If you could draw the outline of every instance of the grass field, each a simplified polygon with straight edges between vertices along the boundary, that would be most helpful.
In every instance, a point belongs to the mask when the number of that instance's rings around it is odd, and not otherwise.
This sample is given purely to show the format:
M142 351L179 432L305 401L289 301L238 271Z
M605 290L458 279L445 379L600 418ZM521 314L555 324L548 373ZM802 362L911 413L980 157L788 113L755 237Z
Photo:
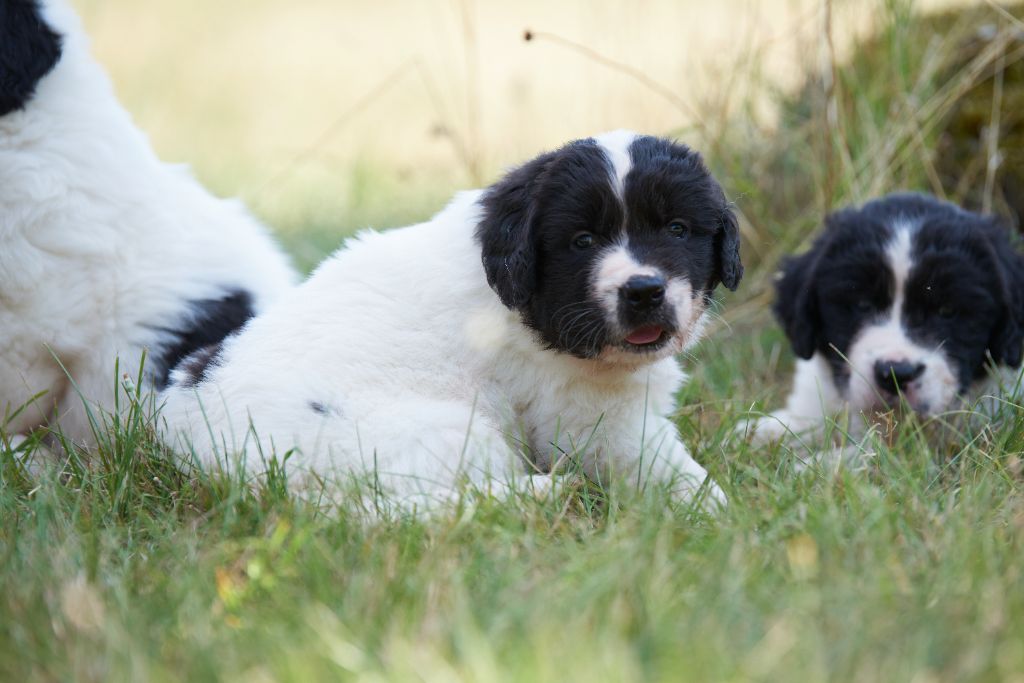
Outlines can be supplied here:
M676 505L659 491L567 489L546 500L497 501L468 491L460 509L439 517L362 520L355 505L327 514L289 496L274 479L252 488L174 470L152 436L152 403L127 388L122 397L134 407L101 432L98 449L74 453L65 470L28 478L6 445L0 445L0 680L477 681L1024 681L1024 411L1011 400L992 423L978 420L953 439L927 439L931 426L899 419L864 445L877 454L865 471L794 471L795 454L783 447L753 448L733 433L748 411L777 406L784 396L791 353L767 313L771 273L780 255L804 244L828 208L897 187L957 193L936 180L936 157L943 117L990 76L993 64L1017 61L1017 24L983 4L972 18L939 32L893 0L870 4L862 33L877 36L869 66L846 61L854 46L835 21L832 53L818 13L802 23L810 32L780 30L788 50L810 54L808 88L785 67L760 68L759 49L736 58L743 96L727 104L710 95L700 102L698 120L646 108L650 128L684 131L708 158L742 214L748 275L739 292L722 298L723 321L686 364L693 378L681 393L677 418L682 436L731 498L728 509L713 519ZM136 91L125 73L156 69L156 61L133 65L129 46L184 26L199 0L182 0L170 23L137 19L163 5L117 3L80 2L125 98L166 156L190 158L212 187L250 195L261 215L282 229L302 263L309 266L362 221L393 224L428 213L452 187L558 140L481 130L488 154L459 158L417 148L413 175L404 177L391 149L375 149L343 159L319 176L307 169L288 176L292 189L264 205L253 191L332 124L303 121L304 136L279 154L248 147L228 122L222 148L214 129L196 125L197 141L175 144L176 116L146 110L145 101L176 80L142 79ZM955 65L950 56L981 21L995 25L998 51ZM320 2L280 17L291 41ZM230 59L201 70L208 44L199 40L196 62L211 89ZM590 79L630 76L592 61L576 77ZM120 47L112 37L120 20L138 29ZM264 26L267 2L253 0L251 21ZM183 122L195 122L203 110L183 100ZM490 121L496 99L487 94L479 121ZM331 204L330 178L348 188ZM681 72L667 69L657 79L672 86ZM799 16L810 5L778 3ZM650 84L631 87L656 99ZM633 64L626 49L615 60Z

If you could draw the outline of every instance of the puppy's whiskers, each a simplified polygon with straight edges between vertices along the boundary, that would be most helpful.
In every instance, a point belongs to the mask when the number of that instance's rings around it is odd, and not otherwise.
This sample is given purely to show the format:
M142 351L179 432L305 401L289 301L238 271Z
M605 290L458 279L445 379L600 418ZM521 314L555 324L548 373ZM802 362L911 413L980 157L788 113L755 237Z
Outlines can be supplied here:
M575 302L559 308L557 312L566 311L557 318L559 333L558 339L559 344L571 349L584 348L590 356L590 348L594 344L603 325L603 312L599 307L589 302Z

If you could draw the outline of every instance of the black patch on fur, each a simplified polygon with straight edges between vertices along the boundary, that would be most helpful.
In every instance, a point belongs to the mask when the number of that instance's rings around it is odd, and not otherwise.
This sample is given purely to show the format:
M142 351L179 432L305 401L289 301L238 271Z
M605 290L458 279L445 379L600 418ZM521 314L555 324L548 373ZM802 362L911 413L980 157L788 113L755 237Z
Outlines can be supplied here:
M331 415L341 417L343 414L340 408L318 401L309 401L308 404L309 408L314 412L320 415L326 416Z
M23 108L33 95L39 81L52 70L61 57L61 37L46 24L41 15L38 2L34 0L0 0L0 116Z
M166 386L171 370L186 358L199 369L199 373L189 373L199 384L215 359L222 341L240 329L254 314L251 295L247 291L235 290L220 298L194 301L188 303L188 311L178 328L160 328L169 334L170 340L165 344L163 352L152 366L155 377L154 384L159 388ZM204 359L202 351L215 346L213 352Z
M630 251L639 256L638 249L633 246L638 237L643 239L644 248L657 252L668 273L675 274L679 272L682 255L678 240L665 239L664 228L674 219L682 219L690 231L685 243L689 258L686 270L694 287L709 293L720 283L732 291L736 290L743 276L743 267L740 256L740 239L738 223L725 194L704 163L700 154L686 146L651 136L640 136L632 143L629 150L632 166L625 180L625 195L629 216Z
M825 229L807 253L784 260L773 309L798 356L806 359L820 351L829 362L838 387L845 385L850 372L845 356L857 334L891 309L895 296L895 278L889 267L886 251L894 236L893 224L913 223L910 238L911 267L904 285L904 303L900 323L911 340L924 347L940 347L955 366L961 392L984 373L987 358L1012 367L1020 366L1024 337L1024 259L1011 243L1009 233L994 217L978 215L924 194L892 194L858 208L844 209L827 217Z
M853 337L865 323L862 308L869 307L867 311L884 309L891 301L892 276L885 261L885 250L891 238L888 222L892 217L876 210L869 203L864 210L845 209L827 216L824 233L818 237L810 250L801 255L787 258L782 263L780 277L777 281L774 312L799 358L808 359L819 349L830 358L835 358L834 345L845 354Z
M623 222L621 210L609 184L610 165L601 148L591 138L572 142L555 151L544 154L511 171L497 183L489 188L481 201L485 213L476 232L482 248L482 259L488 282L506 306L513 309L525 306L533 296L539 283L537 252L545 235L540 224L568 221L569 227L613 230Z
M584 358L596 356L610 341L605 314L593 297L591 275L605 248L616 244L625 229L631 254L637 261L657 266L668 277L685 277L698 293L708 296L720 281L733 290L742 276L737 224L723 192L695 151L664 139L640 136L630 144L631 167L625 178L622 198L615 192L613 167L604 149L592 138L574 141L553 152L546 153L513 170L488 189L481 200L483 215L477 230L486 278L505 306L520 312L526 325L536 331L546 346ZM673 312L664 307L651 312L648 318L623 320L626 326L659 325L671 334L677 324ZM667 226L677 218L688 227L684 237L671 235ZM583 231L594 237L593 246L580 249L574 238Z
M200 349L185 357L176 368L179 372L184 374L185 378L178 383L182 386L188 388L193 388L207 380L209 370L219 364L219 356L222 346L221 342Z
M1009 230L996 218L959 210L931 218L914 236L912 251L914 266L907 281L904 323L912 340L923 345L942 346L944 353L956 362L961 390L985 374L985 365L989 356L996 363L1018 368L1021 362L1024 333L1021 325L1024 312L1024 259L1009 241Z

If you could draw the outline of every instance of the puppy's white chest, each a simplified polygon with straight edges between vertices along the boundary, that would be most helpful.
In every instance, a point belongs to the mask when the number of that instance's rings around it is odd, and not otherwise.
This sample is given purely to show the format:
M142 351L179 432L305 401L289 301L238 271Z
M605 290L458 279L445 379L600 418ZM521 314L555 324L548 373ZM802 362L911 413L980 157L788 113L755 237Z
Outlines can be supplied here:
M518 371L491 385L487 391L488 403L509 439L521 446L540 469L548 469L560 460L611 450L633 451L632 440L638 450L648 417L664 415L672 410L674 393L685 377L672 358L631 373L610 374L578 372L581 361L565 359L573 371L556 372L542 363L532 366L521 364Z

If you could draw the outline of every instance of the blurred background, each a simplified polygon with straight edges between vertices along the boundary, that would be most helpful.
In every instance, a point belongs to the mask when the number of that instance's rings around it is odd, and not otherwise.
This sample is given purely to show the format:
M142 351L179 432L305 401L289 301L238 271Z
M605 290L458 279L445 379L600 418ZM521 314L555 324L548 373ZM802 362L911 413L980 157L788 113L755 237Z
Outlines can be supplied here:
M119 96L165 160L188 163L216 194L241 197L279 234L301 267L309 269L359 227L393 227L429 217L458 189L486 185L506 168L565 141L620 127L676 137L702 151L741 215L747 276L739 292L725 296L722 321L735 331L717 351L724 358L721 372L702 366L700 379L729 397L738 381L776 393L786 344L768 318L771 277L782 255L806 246L830 209L896 189L926 190L978 210L998 212L1016 227L1024 207L1024 6L986 0L638 0L630 3L607 0L373 0L74 0L92 37L94 53L113 76Z
M900 10L898 2L794 0L645 0L630 3L602 0L522 1L458 0L77 0L97 57L111 73L120 96L164 159L190 163L203 182L220 194L239 195L285 236L307 266L343 234L363 225L393 225L429 215L456 189L488 183L503 168L565 141L618 127L678 136L698 147L728 131L736 118L771 127L777 120L774 93L799 89L807 72L821 67L825 8L832 13L832 47L838 59L845 59L856 41L877 32L881 23ZM932 12L966 4L929 0L913 4L913 11Z

